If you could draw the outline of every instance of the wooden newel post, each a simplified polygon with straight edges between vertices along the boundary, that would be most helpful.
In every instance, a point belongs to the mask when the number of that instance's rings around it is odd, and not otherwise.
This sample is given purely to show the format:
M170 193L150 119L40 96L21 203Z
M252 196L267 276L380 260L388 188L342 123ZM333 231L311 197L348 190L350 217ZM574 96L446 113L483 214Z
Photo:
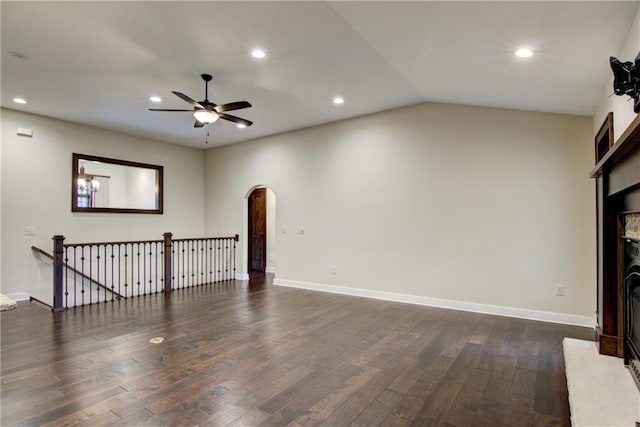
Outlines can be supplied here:
M54 235L52 239L53 241L53 277L54 289L53 298L53 311L57 312L65 310L63 303L63 293L64 285L63 281L64 259L64 243L65 237L62 235Z
M168 294L172 292L172 233L167 231L164 235L164 292Z

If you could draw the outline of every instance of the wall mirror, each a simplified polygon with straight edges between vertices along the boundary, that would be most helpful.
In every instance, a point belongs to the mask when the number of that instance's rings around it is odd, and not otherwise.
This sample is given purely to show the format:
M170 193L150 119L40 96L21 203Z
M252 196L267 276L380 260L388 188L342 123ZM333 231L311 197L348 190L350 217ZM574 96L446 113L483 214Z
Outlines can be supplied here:
M73 153L72 170L72 212L146 213L153 214L163 214L163 166L154 165L88 155Z

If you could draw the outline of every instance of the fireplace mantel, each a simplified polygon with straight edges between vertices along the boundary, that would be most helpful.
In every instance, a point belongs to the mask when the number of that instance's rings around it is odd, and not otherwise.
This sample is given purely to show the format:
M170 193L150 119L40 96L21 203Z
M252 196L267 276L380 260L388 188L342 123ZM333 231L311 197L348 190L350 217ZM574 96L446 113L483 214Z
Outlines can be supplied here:
M637 115L635 118L616 142L596 165L590 174L590 178L596 178L602 175L604 170L613 168L633 151L638 149L640 145L640 115Z
M622 299L623 285L623 262L624 256L621 238L624 234L624 219L626 214L640 211L640 115L638 115L619 138L599 160L589 175L596 179L597 219L597 252L598 258L597 299L598 297L596 334L600 353L620 357L624 356Z

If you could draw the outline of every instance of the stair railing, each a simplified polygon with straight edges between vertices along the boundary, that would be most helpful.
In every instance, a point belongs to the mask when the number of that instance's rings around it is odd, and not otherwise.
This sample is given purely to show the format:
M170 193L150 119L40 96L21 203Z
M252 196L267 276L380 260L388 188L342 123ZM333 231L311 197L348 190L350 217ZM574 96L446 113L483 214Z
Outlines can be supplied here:
M163 292L168 295L175 289L180 289L235 279L236 249L238 235L231 237L215 237L180 239L173 239L172 233L164 233L162 240L77 243L64 244L65 237L61 235L53 236L53 311L61 311L70 307L109 302ZM46 252L35 247L36 251L50 257Z

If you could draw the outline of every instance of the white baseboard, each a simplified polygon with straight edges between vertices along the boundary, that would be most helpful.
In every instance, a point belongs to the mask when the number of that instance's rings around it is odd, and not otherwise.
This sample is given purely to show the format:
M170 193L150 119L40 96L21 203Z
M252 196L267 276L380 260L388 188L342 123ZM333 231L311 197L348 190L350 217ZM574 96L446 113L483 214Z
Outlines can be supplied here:
M276 271L275 267L269 266L265 268L265 272L267 273L271 273L275 274L276 272Z
M249 279L249 275L246 273L236 273L235 278L235 280L244 281L248 281Z
M403 294L323 284L291 280L275 278L272 285L297 288L376 299L405 303L481 313L533 320L595 328L595 318L585 316L525 309L476 303Z
M5 294L7 297L15 301L29 301L31 296L27 293L23 292L18 292L20 293Z

